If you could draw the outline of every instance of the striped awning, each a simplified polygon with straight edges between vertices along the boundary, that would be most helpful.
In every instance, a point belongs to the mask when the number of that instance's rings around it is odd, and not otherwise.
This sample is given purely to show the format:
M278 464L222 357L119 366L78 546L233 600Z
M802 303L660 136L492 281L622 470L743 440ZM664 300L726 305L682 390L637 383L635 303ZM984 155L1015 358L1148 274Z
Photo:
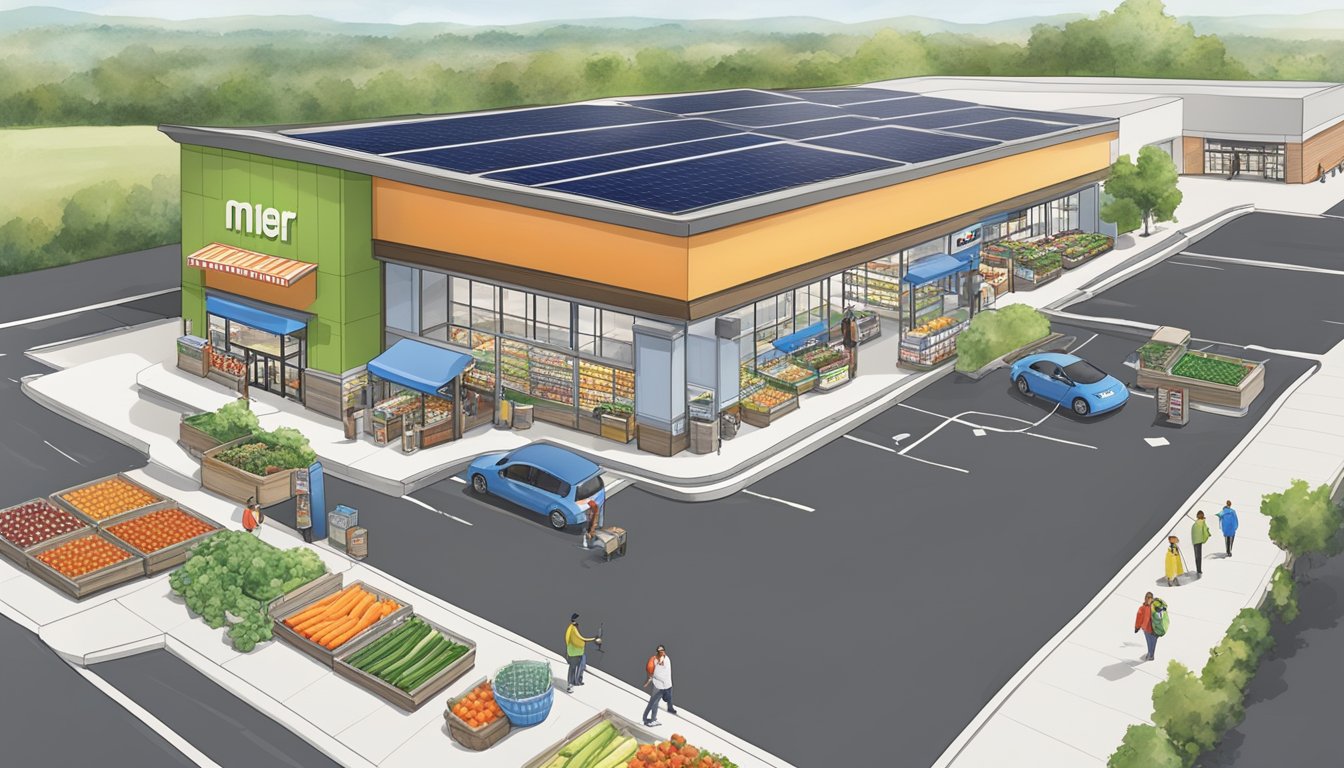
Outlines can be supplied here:
M277 285L288 287L317 268L316 264L266 255L218 243L212 243L187 257L188 266L234 274Z

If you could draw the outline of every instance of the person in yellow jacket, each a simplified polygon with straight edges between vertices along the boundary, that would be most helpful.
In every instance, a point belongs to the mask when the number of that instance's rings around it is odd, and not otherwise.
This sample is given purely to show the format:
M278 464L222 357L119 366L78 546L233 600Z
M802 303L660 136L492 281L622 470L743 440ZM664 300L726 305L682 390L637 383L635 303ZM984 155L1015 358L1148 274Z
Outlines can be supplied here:
M1206 521L1205 512L1199 511L1196 514L1196 520L1192 527L1191 540L1194 548L1194 552L1196 563L1196 573L1202 575L1202 546L1211 538L1211 533Z
M1165 574L1169 586L1179 586L1179 575L1186 571L1181 552L1178 545L1178 537L1173 535L1168 538L1169 544L1165 559Z

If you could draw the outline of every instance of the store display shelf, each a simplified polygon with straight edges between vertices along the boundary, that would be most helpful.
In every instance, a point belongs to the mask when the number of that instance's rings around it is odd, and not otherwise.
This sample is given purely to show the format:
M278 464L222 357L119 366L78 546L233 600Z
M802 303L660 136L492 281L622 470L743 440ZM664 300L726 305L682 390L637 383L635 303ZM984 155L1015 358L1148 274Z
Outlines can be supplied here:
M77 600L144 576L145 568L142 558L134 553L123 543L103 531L86 529L59 536L29 550L26 555L28 570L37 578ZM74 577L70 577L39 559L40 555L71 543L87 536L94 536L124 552L127 558L96 570Z
M406 691L391 684L350 664L348 660L361 650L397 628L415 615L408 610L400 618L383 626L381 631L376 634L365 633L357 640L351 640L342 647L342 652L334 659L333 668L336 674L404 710L410 712L416 711L435 696L474 668L476 657L476 643L421 617L419 619L430 626L432 632L437 632L454 644L466 646L468 651L413 690Z
M328 667L334 667L336 656L342 654L355 643L382 634L388 627L410 615L411 607L398 600L400 607L336 648L329 649L304 637L284 623L286 619L301 612L314 603L343 589L341 580L326 581L321 588L313 590L306 595L312 599L305 602L294 601L270 612L273 623L273 634ZM373 595L377 601L394 600L391 595L357 580L343 588L357 587Z

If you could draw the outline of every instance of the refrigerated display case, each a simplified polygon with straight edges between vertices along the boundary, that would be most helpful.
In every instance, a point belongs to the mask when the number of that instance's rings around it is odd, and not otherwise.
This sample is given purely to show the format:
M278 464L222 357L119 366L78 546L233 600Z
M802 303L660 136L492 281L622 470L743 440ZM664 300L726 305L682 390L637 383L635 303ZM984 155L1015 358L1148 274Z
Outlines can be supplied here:
M817 389L824 391L838 387L849 380L849 356L841 344L814 344L799 351L792 356L792 361L799 366L816 372L818 378Z
M589 361L579 361L579 427L584 431L614 440L627 443L634 439L634 374L630 371Z

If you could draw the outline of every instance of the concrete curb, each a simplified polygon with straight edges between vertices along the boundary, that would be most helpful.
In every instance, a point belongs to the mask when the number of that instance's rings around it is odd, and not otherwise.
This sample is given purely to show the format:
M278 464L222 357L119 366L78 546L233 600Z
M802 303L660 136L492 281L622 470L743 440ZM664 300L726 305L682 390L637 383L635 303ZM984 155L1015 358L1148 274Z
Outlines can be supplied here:
M1295 392L1320 370L1320 364L1310 368L1288 387L1234 448L1178 508L1173 516L1117 573L1087 604L1084 608L1036 652L990 700L940 756L931 768L947 768L953 764L963 751L1020 686L1115 592L1123 581L1143 564L1148 555L1165 541L1170 532L1188 516L1188 510L1196 504L1248 448Z
M150 445L139 439L90 418L81 413L74 411L31 386L31 382L42 377L37 375L22 378L21 388L25 395L35 402L60 416L149 457L150 453Z
M1065 334L1053 332L1046 337L1017 348L1005 354L994 359L984 366L972 372L955 371L957 374L975 381L980 381L994 371L1010 365L1009 358L1019 359L1024 356L1032 354L1037 350L1063 340L1067 338Z
M158 325L177 324L181 321L176 318L164 318L133 325L124 326L57 342L40 345L25 350L24 355L31 360L48 367L56 367L51 363L41 359L37 353L47 354L61 351L69 347L81 344L91 339L113 337L144 330Z

